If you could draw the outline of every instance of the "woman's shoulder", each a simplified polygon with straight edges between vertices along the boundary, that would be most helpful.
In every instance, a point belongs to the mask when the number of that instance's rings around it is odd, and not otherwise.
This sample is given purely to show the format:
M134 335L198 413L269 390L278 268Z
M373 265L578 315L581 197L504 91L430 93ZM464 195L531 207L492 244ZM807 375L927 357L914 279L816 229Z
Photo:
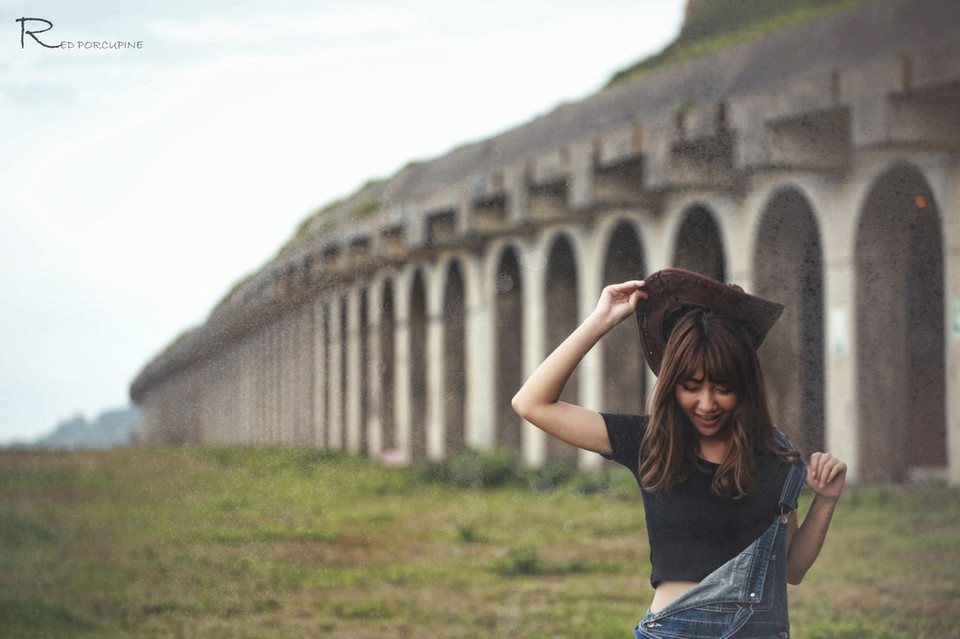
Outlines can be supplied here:
M611 440L616 439L624 440L638 446L642 440L647 428L648 420L648 416L644 415L627 413L601 413L606 425Z
M648 416L644 415L628 413L609 413L603 412L601 414L608 426L645 429L648 420Z
M776 445L775 455L788 464L795 464L801 461L800 453L792 444L789 438L783 431L774 426L773 434Z
M607 457L632 468L636 466L637 456L647 427L647 416L643 415L624 413L601 413L606 425L608 435L613 453Z
M780 430L774 430L774 447L772 448L768 445L759 445L756 449L756 459L758 476L762 478L766 477L767 481L772 480L776 485L780 485L790 472L791 468L795 465L803 463L799 453L792 445L789 439Z

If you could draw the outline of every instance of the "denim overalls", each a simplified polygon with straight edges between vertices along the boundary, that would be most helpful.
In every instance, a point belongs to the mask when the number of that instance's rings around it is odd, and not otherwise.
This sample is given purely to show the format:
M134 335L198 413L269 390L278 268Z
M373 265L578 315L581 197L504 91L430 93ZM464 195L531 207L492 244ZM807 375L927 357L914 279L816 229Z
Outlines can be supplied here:
M805 482L806 470L802 463L798 462L793 465L783 486L780 499L781 513L760 537L742 552L713 572L697 585L656 613L648 613L634 630L635 639L724 639L734 637L738 639L786 639L789 635L786 574L788 514L796 509L798 497Z

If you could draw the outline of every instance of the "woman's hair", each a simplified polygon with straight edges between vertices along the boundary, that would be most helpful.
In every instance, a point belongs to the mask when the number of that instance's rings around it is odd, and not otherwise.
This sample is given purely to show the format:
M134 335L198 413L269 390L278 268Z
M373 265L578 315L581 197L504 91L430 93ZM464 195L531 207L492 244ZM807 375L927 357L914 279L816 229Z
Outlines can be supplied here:
M731 444L713 479L712 490L719 495L738 498L750 493L758 481L754 452L762 445L786 460L797 451L782 451L776 444L774 428L767 404L761 370L754 346L746 331L734 320L723 314L700 306L688 311L677 320L668 338L659 376L651 401L649 422L642 444L638 473L644 488L649 491L667 490L682 482L703 465L698 460L696 431L676 400L675 389L677 385L693 377L700 368L706 379L735 393L738 401L731 417Z

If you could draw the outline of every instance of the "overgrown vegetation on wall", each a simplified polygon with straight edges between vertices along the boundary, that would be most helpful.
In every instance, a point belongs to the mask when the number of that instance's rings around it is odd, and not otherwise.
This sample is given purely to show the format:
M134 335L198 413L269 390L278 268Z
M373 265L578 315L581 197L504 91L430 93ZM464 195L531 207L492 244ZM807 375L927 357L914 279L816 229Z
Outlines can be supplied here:
M635 80L654 70L700 57L771 33L804 22L871 0L701 0L690 4L686 21L677 39L658 54L644 59L614 74L606 88Z

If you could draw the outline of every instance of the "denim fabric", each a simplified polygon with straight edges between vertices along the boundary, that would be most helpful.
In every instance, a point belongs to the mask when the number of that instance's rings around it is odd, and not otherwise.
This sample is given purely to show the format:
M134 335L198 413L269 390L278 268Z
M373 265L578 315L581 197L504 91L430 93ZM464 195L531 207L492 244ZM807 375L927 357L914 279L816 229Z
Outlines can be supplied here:
M758 539L742 552L709 575L704 580L656 613L648 613L634 630L635 639L777 639L789 638L786 582L788 513L796 509L799 494L804 484L806 471L802 464L798 463L790 471L781 493L781 513Z

